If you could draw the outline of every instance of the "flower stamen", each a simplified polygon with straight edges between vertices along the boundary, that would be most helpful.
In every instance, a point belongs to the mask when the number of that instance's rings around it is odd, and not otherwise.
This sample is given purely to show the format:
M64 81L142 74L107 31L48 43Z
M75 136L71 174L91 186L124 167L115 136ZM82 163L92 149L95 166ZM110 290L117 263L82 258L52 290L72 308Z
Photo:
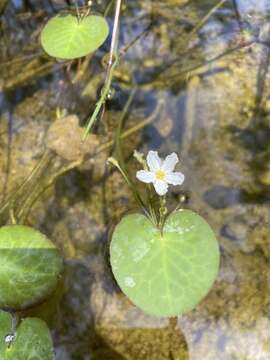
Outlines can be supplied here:
M163 170L159 170L155 172L156 179L159 180L165 180L166 174Z

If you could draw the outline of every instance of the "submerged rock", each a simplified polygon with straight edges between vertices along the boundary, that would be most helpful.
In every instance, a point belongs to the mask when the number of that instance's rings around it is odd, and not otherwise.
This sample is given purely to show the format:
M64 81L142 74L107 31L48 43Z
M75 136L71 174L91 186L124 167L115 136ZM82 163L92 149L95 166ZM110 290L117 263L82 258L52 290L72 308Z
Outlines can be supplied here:
M97 136L92 134L88 135L85 141L83 141L83 137L85 129L79 126L79 118L75 115L71 115L66 117L58 119L49 127L46 140L46 145L49 149L54 151L61 157L66 160L71 161L79 160L94 153L99 143Z

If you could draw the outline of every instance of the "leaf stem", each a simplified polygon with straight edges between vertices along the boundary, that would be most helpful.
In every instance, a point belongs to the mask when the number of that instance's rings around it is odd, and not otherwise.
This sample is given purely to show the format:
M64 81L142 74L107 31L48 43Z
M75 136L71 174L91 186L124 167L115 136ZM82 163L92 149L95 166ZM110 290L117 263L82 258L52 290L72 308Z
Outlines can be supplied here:
M108 71L109 73L109 69L112 67L113 63L113 59L115 55L116 51L116 47L118 35L119 20L120 16L121 4L121 0L117 0L116 8L115 13L113 30L112 37L110 52L108 66Z
M113 71L115 67L117 64L117 60L116 60L110 70L108 79L105 83L104 87L102 89L100 98L96 104L95 109L93 113L89 119L84 133L83 138L82 140L85 141L93 126L102 107L105 103L110 90L111 85L113 76Z
M114 20L114 24L113 28L112 39L110 49L109 58L106 76L105 83L102 89L100 98L96 104L95 109L92 115L88 121L83 137L84 142L86 138L90 132L93 126L102 107L105 103L110 90L113 77L113 72L118 62L118 58L117 51L119 21L121 8L121 0L117 0L115 13Z

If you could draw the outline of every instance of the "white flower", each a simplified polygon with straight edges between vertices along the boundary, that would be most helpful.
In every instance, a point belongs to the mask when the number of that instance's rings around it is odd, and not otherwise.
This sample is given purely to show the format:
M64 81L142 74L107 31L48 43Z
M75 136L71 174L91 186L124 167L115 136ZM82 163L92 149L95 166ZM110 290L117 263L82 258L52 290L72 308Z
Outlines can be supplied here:
M173 172L176 165L179 161L177 154L173 153L167 156L165 160L161 160L156 151L149 151L147 158L147 163L150 171L141 170L136 173L136 177L141 181L147 183L153 183L155 189L158 194L162 196L166 194L168 190L168 184L175 185L181 185L184 181L184 175L180 172Z

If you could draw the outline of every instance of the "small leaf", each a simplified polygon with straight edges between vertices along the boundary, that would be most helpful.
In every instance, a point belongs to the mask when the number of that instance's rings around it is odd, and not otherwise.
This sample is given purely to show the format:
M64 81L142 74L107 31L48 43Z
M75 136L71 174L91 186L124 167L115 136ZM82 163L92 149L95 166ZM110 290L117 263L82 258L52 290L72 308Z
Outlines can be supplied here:
M44 50L51 56L61 59L73 59L83 57L99 48L105 41L109 32L109 28L107 22L104 17L93 15L87 16L79 20L76 16L69 14L59 14L48 21L41 33L41 43Z
M19 225L4 226L0 228L0 308L18 310L26 308L41 301L55 289L63 266L63 262L58 250L51 241L38 231L30 227Z
M172 213L164 224L163 236L144 215L138 214L128 215L117 225L113 234L110 250L112 270L120 287L131 301L147 313L162 317L176 316L191 310L204 298L212 286L217 275L219 264L219 248L213 231L203 218L189 210L183 210Z
M53 360L54 358L53 346L51 336L48 328L45 322L39 319L35 318L27 318L21 322L16 332L16 336L9 349L6 350L6 359L9 360L36 360L40 359L45 360Z
M8 313L0 310L0 359L2 360L4 356L3 355L5 351L6 347L6 341L5 343L6 336L10 335L12 330L12 316Z
M27 318L22 320L15 332L13 334L12 323L12 318L10 314L0 311L0 359L3 360L53 360L54 358L53 344L49 330L45 322L36 318ZM13 339L9 344L5 341L7 335L13 335Z

